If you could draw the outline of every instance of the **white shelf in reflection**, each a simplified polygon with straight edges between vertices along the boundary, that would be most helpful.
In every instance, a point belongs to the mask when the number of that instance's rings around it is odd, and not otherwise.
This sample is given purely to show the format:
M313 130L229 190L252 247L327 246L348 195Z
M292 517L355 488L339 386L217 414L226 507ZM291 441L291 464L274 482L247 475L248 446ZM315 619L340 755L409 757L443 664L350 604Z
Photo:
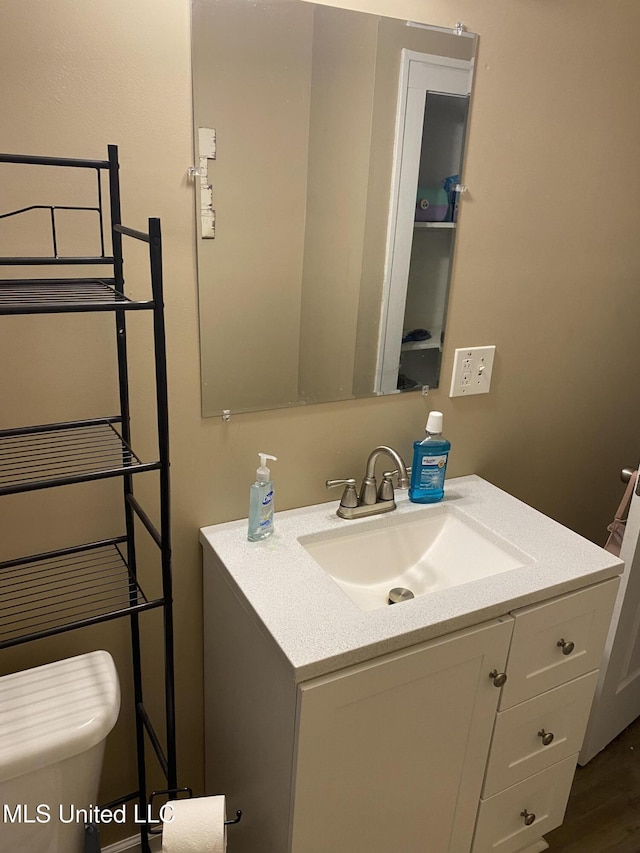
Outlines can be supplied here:
M415 221L414 226L415 229L455 229L457 223L453 222L437 222Z
M402 344L400 350L404 352L431 349L440 349L442 328L437 328L432 331L432 335L429 339L420 341L410 341Z

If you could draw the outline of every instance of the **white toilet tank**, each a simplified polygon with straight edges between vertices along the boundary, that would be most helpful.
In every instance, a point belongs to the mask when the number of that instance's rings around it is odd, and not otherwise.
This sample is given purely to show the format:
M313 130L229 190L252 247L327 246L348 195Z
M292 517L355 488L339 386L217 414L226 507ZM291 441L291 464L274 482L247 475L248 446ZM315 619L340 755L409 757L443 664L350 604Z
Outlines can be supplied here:
M78 811L96 803L105 739L117 721L120 705L119 681L112 658L105 650L94 652L0 677L0 810L0 853L82 853L84 837L84 820Z

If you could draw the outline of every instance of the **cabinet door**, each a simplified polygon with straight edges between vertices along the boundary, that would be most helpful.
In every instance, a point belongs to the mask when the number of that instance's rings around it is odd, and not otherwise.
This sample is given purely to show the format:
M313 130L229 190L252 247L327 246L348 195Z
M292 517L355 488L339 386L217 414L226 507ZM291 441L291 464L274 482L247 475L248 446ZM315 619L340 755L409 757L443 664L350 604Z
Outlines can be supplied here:
M483 798L487 798L574 754L580 749L599 672L594 671L504 711L498 713L492 741L489 761L483 789Z
M507 708L599 667L620 579L614 578L604 582L551 600L514 611L516 621L508 662L508 680L502 692L500 703L501 710Z
M577 758L575 754L566 759L486 800L481 801L473 844L472 853L522 853L541 836L557 827L562 823L573 779Z
M441 853L465 853L469 850L499 692L488 673L504 667L512 628L512 619L508 617L306 683L299 691L297 746L291 850L295 853L335 853L338 849L354 853L389 853L393 851L437 851Z

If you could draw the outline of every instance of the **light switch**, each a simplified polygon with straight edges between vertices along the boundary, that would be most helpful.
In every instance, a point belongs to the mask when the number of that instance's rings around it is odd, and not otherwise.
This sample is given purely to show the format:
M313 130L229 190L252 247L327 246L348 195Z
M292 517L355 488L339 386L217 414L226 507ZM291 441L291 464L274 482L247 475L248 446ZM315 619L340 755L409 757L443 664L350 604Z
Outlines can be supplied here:
M489 392L495 351L495 346L455 349L451 386L449 397L477 395Z

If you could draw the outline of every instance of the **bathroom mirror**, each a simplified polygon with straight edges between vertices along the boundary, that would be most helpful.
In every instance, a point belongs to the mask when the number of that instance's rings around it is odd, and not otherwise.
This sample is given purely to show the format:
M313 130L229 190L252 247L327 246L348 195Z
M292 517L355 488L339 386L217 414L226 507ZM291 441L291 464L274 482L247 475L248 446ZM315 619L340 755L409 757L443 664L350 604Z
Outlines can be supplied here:
M195 163L192 169L196 215L203 417L397 393L438 384L451 261L454 244L469 95L477 38L460 27L455 31L296 0L192 0L192 24Z

